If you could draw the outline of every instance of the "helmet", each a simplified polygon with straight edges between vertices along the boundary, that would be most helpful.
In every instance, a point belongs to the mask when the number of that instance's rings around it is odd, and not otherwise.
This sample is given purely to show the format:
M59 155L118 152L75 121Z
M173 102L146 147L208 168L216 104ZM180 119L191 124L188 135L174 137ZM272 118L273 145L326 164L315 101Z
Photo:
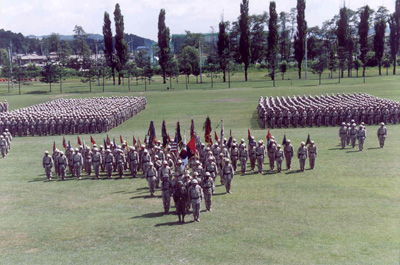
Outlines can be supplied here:
M75 148L75 152L79 152L79 149L77 148Z
M206 177L210 177L212 175L208 172L206 172L205 175Z
M195 179L194 178L191 182L191 184L198 184L198 181Z
M62 151L61 150L60 155L64 155L64 152Z
M182 164L182 160L180 158L177 162L177 164Z
M49 152L47 151L45 151L45 154L49 154Z
M150 161L149 166L153 166L153 163L151 162Z
M303 142L301 142L301 145L304 146L306 144Z
M281 145L279 144L278 143L277 148L281 148Z
M382 121L381 126L384 126L386 124L383 122Z
M163 165L168 165L168 163L165 159L163 162Z

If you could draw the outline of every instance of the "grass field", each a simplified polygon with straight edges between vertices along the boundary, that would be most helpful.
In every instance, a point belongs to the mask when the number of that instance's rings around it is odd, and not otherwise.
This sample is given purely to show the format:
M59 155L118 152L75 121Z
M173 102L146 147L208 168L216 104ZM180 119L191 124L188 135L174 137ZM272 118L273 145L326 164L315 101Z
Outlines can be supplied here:
M363 153L339 148L338 128L274 129L272 133L279 142L285 133L296 149L309 133L318 147L316 170L300 173L297 158L293 162L293 171L274 172L237 174L233 181L232 194L226 196L224 187L218 185L213 201L213 212L201 212L201 222L178 225L175 214L164 215L159 189L155 197L150 199L146 181L142 179L93 180L85 176L83 180L54 181L46 182L41 162L44 150L51 150L54 140L61 148L62 136L14 138L11 152L7 158L0 160L0 264L399 264L400 176L400 125L388 125L388 138L384 149L380 149L376 135L377 126L367 127L368 136ZM143 92L144 86L132 87L132 92L126 92L127 88L106 86L106 93L88 93L88 85L68 79L62 96L57 93L57 86L53 87L53 93L45 93L47 86L39 85L23 86L23 95L19 96L14 89L10 96L5 85L0 86L0 100L8 99L12 109L23 107L61 97L81 97L119 95L144 95L148 101L146 110L119 127L109 132L111 138L121 135L130 140L133 134L143 139L150 120L154 120L158 137L161 131L161 122L165 118L168 131L173 134L176 122L180 119L182 130L189 134L190 119L194 117L196 130L200 131L208 114L214 129L223 118L226 132L231 128L235 139L246 138L249 127L256 139L265 139L266 132L258 127L256 108L260 96L269 96L365 92L376 96L400 101L399 76L369 77L364 85L361 78L346 78L339 84L334 80L323 80L323 85L318 87L318 79L278 81L275 89L270 81L262 81L262 73L252 72L253 82L239 82L243 75L235 74L231 90L219 81L212 90L209 83L202 85L191 84L188 91L181 82L174 90L167 91L159 82L149 87L147 92ZM95 140L102 142L105 135L94 135ZM76 136L68 136L67 140L76 143ZM100 87L92 86L95 92L101 91ZM82 138L89 142L89 137L85 134ZM289 73L289 77L295 78L295 73Z

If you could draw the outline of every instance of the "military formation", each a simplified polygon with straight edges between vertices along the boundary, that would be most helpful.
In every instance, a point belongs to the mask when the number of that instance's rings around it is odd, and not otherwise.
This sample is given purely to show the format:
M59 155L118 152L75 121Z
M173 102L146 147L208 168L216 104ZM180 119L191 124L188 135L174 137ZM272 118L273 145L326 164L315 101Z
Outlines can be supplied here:
M282 163L286 160L286 168L290 171L292 158L296 154L290 140L286 141L281 148L272 135L265 147L263 140L257 142L251 135L247 144L243 138L238 142L231 136L229 140L225 138L212 144L198 142L197 154L190 159L183 156L181 152L172 148L173 143L169 143L164 147L160 141L155 141L153 145L149 143L130 146L125 142L120 145L113 143L104 145L80 146L76 148L66 147L65 152L54 149L51 155L46 151L43 160L43 166L48 180L52 180L52 172L63 181L67 177L82 179L83 172L94 179L106 178L111 179L115 177L122 178L127 175L134 179L140 174L146 179L151 197L160 189L162 197L164 212L169 213L171 205L171 197L173 198L180 222L184 222L185 215L191 208L193 213L193 221L200 222L200 211L201 205L204 199L206 211L212 211L212 199L218 177L221 185L225 187L226 194L232 193L232 182L237 172L244 173L250 170L264 173L264 158L268 155L270 171L274 171L276 164L277 173L282 172ZM301 171L304 171L307 158L310 162L310 168L314 169L317 150L312 140L307 147L303 142L297 151ZM187 148L183 144L182 151ZM251 164L248 169L248 160Z
M144 97L139 97L126 96L122 97L103 97L71 99L60 99L40 104L34 105L30 107L14 110L10 112L0 112L0 134L8 130L13 137L18 136L35 136L79 134L92 134L106 132L120 125L144 109L145 109L147 101ZM8 110L8 104L2 104L7 106L5 110Z
M11 133L10 133L7 128L0 136L0 150L2 158L5 158L8 154L11 148L11 142L13 137L12 137Z
M357 125L363 123L366 125L377 125L382 122L386 124L390 123L395 124L400 120L400 106L399 102L378 98L368 94L361 94L354 93L353 95L349 94L326 95L316 96L270 97L260 98L257 108L260 123L263 128L288 128L292 126L295 128L300 127L340 126L343 122Z

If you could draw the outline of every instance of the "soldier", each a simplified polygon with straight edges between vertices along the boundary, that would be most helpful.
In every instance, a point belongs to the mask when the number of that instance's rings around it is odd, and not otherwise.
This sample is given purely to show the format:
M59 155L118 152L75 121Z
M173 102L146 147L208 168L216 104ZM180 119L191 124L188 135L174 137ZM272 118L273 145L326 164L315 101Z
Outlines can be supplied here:
M115 163L114 155L112 154L110 149L106 149L105 162L105 166L109 180L110 179L112 178L113 167L114 161Z
M84 154L85 159L84 160L84 164L85 172L90 176L91 176L92 168L92 152L91 152L89 147L87 146L86 145L86 150Z
M7 154L7 141L2 134L1 136L0 134L0 149L2 157L2 158L6 158L5 157Z
M165 159L162 163L163 165L158 171L158 175L161 180L165 179L164 178L164 177L168 177L168 180L172 180L172 171L170 167L169 168L168 163Z
M218 172L218 168L216 164L213 160L213 157L212 156L208 157L208 159L209 162L206 164L206 170L205 168L206 173L210 173L210 177L212 178L214 184L213 188L213 192L214 192L215 186L215 182Z
M231 193L230 188L231 190L231 182L234 177L234 172L235 172L232 165L229 163L229 159L226 158L225 160L225 164L223 168L222 169L222 177L223 177L226 190L226 193Z
M336 109L332 109L334 110L331 112L331 118L332 116L331 122L333 127L337 125L338 115L338 111L337 113Z
M203 181L202 182L202 186L205 202L206 207L206 211L212 211L211 207L212 205L212 198L213 182L212 178L210 178L210 173L207 172Z
M98 179L99 179L99 176L100 166L102 163L102 155L99 153L97 148L94 148L93 151L92 162L95 175L95 178Z
M145 174L145 177L148 182L149 186L150 194L151 197L154 197L154 194L156 185L156 181L158 177L158 175L157 171L154 167L152 162L151 161L148 165L148 167Z
M67 153L66 155L68 160L68 164L69 172L72 176L73 177L75 177L74 168L73 155L74 157L74 150L73 148L69 148L68 150L67 148Z
M240 157L241 169L242 174L244 174L246 171L248 156L249 156L246 144L244 143L244 139L241 140L243 140L241 146L239 154Z
M304 142L302 142L300 147L299 148L297 152L297 154L300 164L300 169L303 173L305 167L305 163L307 158L307 149Z
M176 187L175 187L173 196L176 208L176 211L179 218L179 223L184 223L185 213L186 215L185 207L188 196L187 190L184 186L182 181L180 179L177 183Z
M350 134L351 124L349 123L348 122L346 127L347 127L346 141L346 145L350 145Z
M354 122L351 126L350 131L349 129L349 134L352 148L354 148L356 143L357 135L357 130L356 125Z
M234 143L232 145L231 152L231 156L230 154L232 164L234 171L236 171L238 158L239 156L239 151L237 147L237 145L238 144Z
M202 189L201 188L198 184L198 181L196 180L192 180L191 183L191 185L188 190L188 196L190 201L192 205L193 212L194 222L200 222L199 216L200 212L201 204L203 197Z
M270 170L273 171L274 169L275 159L275 155L277 148L276 143L275 145L275 140L271 139L270 142L270 144L268 150L268 159L269 157Z
M78 148L76 148L75 151L75 155L73 156L73 160L75 176L76 176L79 181L81 178L81 173L83 162L83 158L81 153L80 153Z
M165 213L168 214L170 209L170 201L172 190L172 184L169 176L168 175L164 175L163 177L162 175L162 181L161 185L162 195L164 210Z
M363 151L363 148L364 142L366 138L366 132L365 128L361 125L360 124L359 129L357 133L357 137L359 145L359 151Z
M204 179L205 173L205 172L202 166L200 161L198 160L194 163L196 163L194 170L193 168L194 173L197 173L199 178L202 180Z
M51 180L52 174L51 170L53 166L54 163L52 157L49 156L49 152L47 151L45 151L45 157L44 155L42 164L46 174L47 180Z
M313 141L311 141L311 143L308 148L308 155L309 159L310 169L314 169L315 165L315 159L317 156L317 147L315 146L315 142Z
M129 165L130 170L132 175L132 178L135 178L137 174L137 170L139 162L139 155L137 151L136 153L135 147L131 146L127 155L127 161Z
M250 144L249 147L249 152L250 166L252 171L254 171L255 170L256 160L257 162L256 145L254 144ZM254 139L253 140L254 142Z
M151 161L151 156L149 154L147 149L144 149L142 159L142 167L143 173L146 173L148 166Z
M117 166L117 170L120 178L123 178L124 165L125 165L126 160L122 150L119 149L115 158L115 161Z
M387 136L387 128L385 127L385 123L383 122L382 121L381 126L378 130L377 133L378 141L379 139L380 148L383 148L384 147L384 143Z
M347 128L345 123L343 122L341 125L341 126L339 130L339 135L341 142L341 148L344 149L346 144L347 136Z
M52 156L54 163L55 170L56 176L59 176L60 175L59 172L58 160L59 154L59 150L57 149L56 148Z
M293 124L294 128L297 128L299 119L300 118L300 114L299 113L297 109L293 115Z
M281 173L282 168L282 164L284 157L284 152L285 151L281 150L281 145L278 144L277 146L277 150L275 151L274 160L275 160L277 165L277 169L278 173Z
M258 172L261 174L263 171L263 166L265 155L266 152L265 147L262 140L260 140L256 149L256 154L257 162Z
M291 164L292 158L294 154L294 150L292 144L291 146L291 141L289 138L286 142L284 149L284 154L285 156L287 169L290 170L291 168Z
M59 156L58 159L59 172L62 179L63 180L65 180L66 170L66 169L68 165L68 160L65 155L64 157L64 153L65 152L61 151Z

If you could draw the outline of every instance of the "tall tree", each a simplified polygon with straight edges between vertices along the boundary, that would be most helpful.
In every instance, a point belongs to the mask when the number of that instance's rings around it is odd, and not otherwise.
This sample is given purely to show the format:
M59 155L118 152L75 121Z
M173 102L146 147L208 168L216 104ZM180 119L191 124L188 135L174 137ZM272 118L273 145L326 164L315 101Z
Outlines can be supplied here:
M119 4L117 3L115 7L114 14L115 27L116 31L115 38L116 60L116 69L119 73L118 76L118 85L121 85L121 79L122 75L121 71L122 71L129 58L128 53L128 45L126 41L124 39L124 18L121 12L121 10Z
M74 48L76 55L78 55L82 57L89 55L90 55L90 48L86 41L88 35L82 27L83 26L80 26L76 25L73 31L74 33L73 38L74 36Z
M242 0L242 2L240 5L240 9L239 30L240 34L239 49L241 57L241 61L244 65L245 75L245 81L248 81L248 67L250 63L251 57L251 43L250 39L249 18L249 0Z
M66 74L65 68L69 62L69 58L72 53L71 47L67 41L62 41L60 47L61 48L57 51L58 59L57 57L59 68L59 75L60 89L60 93L62 93L62 80L63 78Z
M282 56L282 61L287 61L289 56L288 53L289 53L288 48L288 42L289 44L290 40L288 40L289 35L289 31L287 28L287 23L289 18L289 14L285 12L280 12L279 16L280 30L281 31L280 38L280 52Z
M170 41L170 31L168 27L166 27L165 20L165 15L166 13L164 9L161 9L159 16L158 23L158 40L159 52L158 50L159 56L159 64L162 70L163 78L163 82L165 85L166 81L166 70L168 63L170 59L170 54L171 50L169 45Z
M278 15L276 11L276 3L273 1L270 2L269 11L270 17L269 21L268 30L268 46L267 55L270 67L272 71L270 75L273 81L273 85L275 88L275 78L276 58L279 51L279 47L278 42L279 38L278 29Z
M217 45L218 54L220 69L222 70L223 74L223 82L226 82L226 69L229 62L230 52L230 45L229 36L226 30L227 24L223 21L222 20L219 24L219 31Z
M374 31L375 29L374 42L374 47L375 57L378 63L379 71L379 75L381 75L382 59L384 54L385 46L385 36L387 20L387 15L388 11L385 7L381 6L378 10L375 16Z
M295 59L298 63L298 71L299 79L301 79L301 67L302 63L305 53L305 39L307 35L307 23L305 19L305 12L306 4L305 0L297 0L297 31L296 35L294 39L294 48L295 50L294 55Z
M344 7L340 9L340 17L337 23L337 28L336 32L337 38L338 47L339 67L339 74L342 78L343 76L343 70L347 52L348 40L349 39L348 34L349 36L348 27L349 27L348 22L348 14L347 9L348 8Z
M115 59L114 48L112 32L111 27L111 22L109 14L105 11L104 15L103 34L105 47L104 51L104 55L106 60L107 65L111 68L111 72L113 79L113 85L115 85L115 67L116 67L115 63Z
M266 38L266 34L264 29L264 25L268 24L268 15L265 11L263 14L257 15L253 15L249 17L250 25L250 30L251 52L251 64L260 63L265 59L265 52L267 47Z
M395 5L395 12L391 15L389 19L390 35L390 45L391 55L393 62L393 74L396 75L397 55L399 51L400 39L400 0L396 0Z
M359 41L360 47L360 59L363 65L363 71L364 83L365 81L365 76L366 58L366 54L367 54L369 49L368 44L369 21L369 19L371 11L368 5L367 5L361 10L360 15L360 22L358 26Z

